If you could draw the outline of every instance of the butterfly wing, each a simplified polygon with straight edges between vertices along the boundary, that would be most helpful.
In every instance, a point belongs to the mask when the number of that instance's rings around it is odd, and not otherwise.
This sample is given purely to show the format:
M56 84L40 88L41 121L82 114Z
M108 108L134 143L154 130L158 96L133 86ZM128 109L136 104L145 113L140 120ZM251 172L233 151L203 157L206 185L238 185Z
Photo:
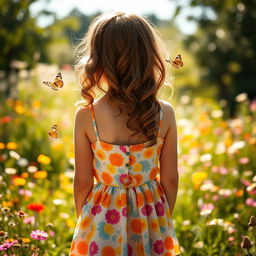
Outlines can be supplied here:
M54 84L55 84L57 88L62 88L64 84L63 82L61 73L59 72L56 76Z
M48 133L51 137L56 138L60 137L59 136L59 133L57 129L57 125L53 125L49 131Z
M55 83L53 83L49 81L43 81L42 83L46 85L47 86L48 86L54 90L57 90Z

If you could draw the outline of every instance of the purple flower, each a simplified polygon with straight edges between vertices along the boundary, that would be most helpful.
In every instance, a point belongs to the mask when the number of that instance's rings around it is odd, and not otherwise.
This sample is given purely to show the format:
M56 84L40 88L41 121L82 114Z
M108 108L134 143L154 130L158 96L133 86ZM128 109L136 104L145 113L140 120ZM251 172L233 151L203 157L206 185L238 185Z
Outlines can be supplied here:
M31 232L30 236L32 236L30 237L36 240L44 240L48 238L48 234L45 232L37 229L37 230Z
M0 251L5 251L11 247L15 244L19 242L16 240L15 240L11 242L5 242L1 245L0 246Z
M91 212L94 216L102 211L102 209L100 205L96 205L92 207Z
M96 253L97 255L97 253L99 249L99 248L96 242L94 241L90 243L90 247L89 252L90 252L90 256L94 256Z
M157 216L164 216L164 212L165 213L163 204L161 202L157 202L159 203L155 204L156 212L157 212Z
M148 216L152 213L153 209L151 205L147 204L144 206L143 207L141 210L141 211L144 216Z
M164 248L162 240L157 240L153 245L154 250L157 254L161 254L161 256L164 251Z
M120 214L117 210L113 209L114 210L108 210L105 216L106 220L107 223L114 224L118 223L120 219Z

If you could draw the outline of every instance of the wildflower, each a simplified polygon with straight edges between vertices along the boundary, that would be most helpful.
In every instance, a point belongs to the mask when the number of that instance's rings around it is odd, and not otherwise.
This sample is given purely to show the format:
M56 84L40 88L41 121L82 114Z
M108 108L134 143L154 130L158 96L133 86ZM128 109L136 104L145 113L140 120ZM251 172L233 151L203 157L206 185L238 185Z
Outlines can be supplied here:
M239 159L239 163L243 164L247 164L249 162L249 158L247 157L243 157Z
M252 245L251 241L248 236L243 236L243 239L240 245L241 245L241 247L249 250L253 245Z
M5 144L1 142L0 143L0 149L4 149L5 148Z
M1 245L0 246L0 251L5 251L11 247L15 244L19 242L16 240L9 242L5 242Z
M10 208L6 207L3 207L2 210L3 214L4 213L10 212Z
M1 123L4 123L5 124L10 122L11 121L11 117L9 116L3 116L1 119Z
M255 216L251 216L249 221L248 226L256 226L256 217Z
M28 167L28 172L31 173L33 173L37 171L39 169L35 166L31 165Z
M42 170L43 171L38 171L34 173L34 178L39 179L43 179L47 177L47 172Z
M45 232L41 230L37 230L39 229L36 230L31 232L30 236L32 236L30 237L36 240L44 240L48 238L48 234Z
M29 190L19 189L18 193L21 195L28 196L28 197L32 196L32 192Z
M27 243L29 243L31 240L28 238L22 238L22 242Z
M17 173L17 170L14 168L5 168L5 173L8 174L13 175Z
M17 149L17 144L14 142L9 142L6 144L6 148L9 149Z
M18 166L23 167L27 166L29 162L28 161L26 158L21 157L17 162Z
M26 181L24 178L17 176L15 177L14 177L12 181L15 186L21 186L25 185Z
M4 231L0 231L0 237L2 237L6 235L7 233Z
M7 224L11 227L13 227L17 225L13 222L11 221Z
M21 158L21 157L16 151L12 150L10 150L9 153L10 157L11 157L17 160Z
M42 164L50 164L51 162L51 158L50 158L47 156L43 154L40 154L37 159L38 162Z
M199 172L194 172L192 175L192 180L193 184L197 187L196 188L206 179L207 175L207 173L206 172L198 171Z
M26 216L24 215L28 215L23 211L17 211L16 214L18 217L23 218Z
M26 224L29 224L34 225L35 223L35 217L33 216L28 217L24 218L23 222Z
M36 212L42 212L40 211L44 210L44 205L39 203L32 203L28 205L27 208L28 209L29 209Z

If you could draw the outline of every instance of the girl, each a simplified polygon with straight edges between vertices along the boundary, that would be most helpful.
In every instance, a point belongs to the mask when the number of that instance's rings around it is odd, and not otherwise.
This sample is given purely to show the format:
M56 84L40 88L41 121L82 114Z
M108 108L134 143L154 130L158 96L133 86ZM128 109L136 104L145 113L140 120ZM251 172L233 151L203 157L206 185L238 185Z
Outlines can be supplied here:
M172 221L172 216L177 194L178 182L177 159L177 137L175 115L172 106L166 102L157 100L156 95L165 80L166 70L163 46L156 30L144 18L134 14L127 14L120 11L99 16L92 22L86 35L76 50L78 61L75 67L82 95L89 103L76 111L74 131L75 160L74 193L76 212L78 218L73 237L69 255L74 256L86 255L99 256L116 256L179 255L181 252ZM102 90L104 94L101 98L94 102L95 88ZM104 84L108 90L103 90Z

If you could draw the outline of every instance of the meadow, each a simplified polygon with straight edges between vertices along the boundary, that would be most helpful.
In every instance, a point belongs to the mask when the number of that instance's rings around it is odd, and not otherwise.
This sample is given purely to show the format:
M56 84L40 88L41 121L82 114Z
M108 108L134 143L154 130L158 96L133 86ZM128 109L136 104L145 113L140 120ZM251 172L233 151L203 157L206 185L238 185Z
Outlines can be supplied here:
M41 85L42 77L32 75L30 79L20 77L18 101L10 98L2 100L0 111L0 249L0 255L35 255L67 256L76 220L72 184L74 169L74 159L72 131L75 111L77 107L74 103L79 99L79 90L73 82L67 81L62 90L55 91ZM228 102L195 96L183 95L173 103L175 108L178 132L178 144L180 180L178 194L173 216L177 236L184 256L200 255L221 255L225 256L256 255L256 156L256 101L249 101L245 92L236 96L238 110L235 118L226 118L225 107ZM50 138L48 132L53 124L57 124L60 132L59 139ZM169 99L164 90L160 94L159 98Z

